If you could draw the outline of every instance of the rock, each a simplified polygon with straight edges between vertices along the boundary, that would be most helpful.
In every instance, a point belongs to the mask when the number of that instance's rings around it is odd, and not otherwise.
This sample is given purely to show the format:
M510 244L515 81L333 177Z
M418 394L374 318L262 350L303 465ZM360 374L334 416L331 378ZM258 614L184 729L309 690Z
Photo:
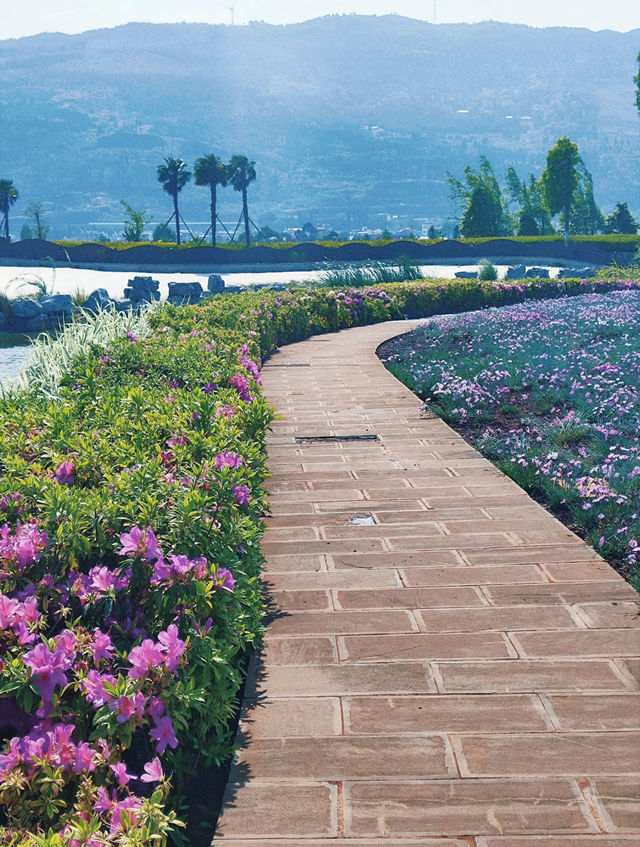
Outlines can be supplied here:
M43 311L39 301L28 298L18 298L10 302L11 310L11 318L12 322L19 322L29 320L36 318L41 318Z
M524 278L526 273L526 266L522 264L517 265L508 267L504 280L515 280Z
M159 290L159 282L148 276L136 276L128 280L128 285L130 289L140 292L154 292Z
M220 275L215 274L211 274L208 278L207 290L212 293L221 293L225 288L225 283L223 279Z
M131 303L150 302L160 299L160 294L158 290L144 289L136 289L127 287L124 291L124 295Z
M596 269L592 267L587 267L583 268L564 268L559 271L558 275L558 279L563 279L572 278L581 279L592 278L596 276Z
M478 272L468 271L455 271L455 277L461 279L478 279Z
M525 278L549 278L549 270L545 268L536 267L532 267L527 270L525 274Z
M194 282L169 282L168 287L169 291L168 295L167 302L176 304L187 303L194 303L200 301L203 291L200 281Z
M44 297L40 299L39 303L42 308L45 317L49 318L54 317L58 317L63 318L71 315L73 308L73 303L71 295L58 294Z
M83 305L82 308L86 311L94 313L110 307L113 302L106 289L102 288L98 288L91 293Z

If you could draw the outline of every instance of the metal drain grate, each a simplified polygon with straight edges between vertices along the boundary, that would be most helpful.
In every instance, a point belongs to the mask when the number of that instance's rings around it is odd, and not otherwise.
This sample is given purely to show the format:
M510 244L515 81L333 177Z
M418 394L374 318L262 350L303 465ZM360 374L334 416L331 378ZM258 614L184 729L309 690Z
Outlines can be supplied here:
M292 363L290 364L278 364L270 365L271 368L308 368L312 366L307 363Z
M352 441L380 441L379 437L375 434L353 434L349 435L340 435L324 436L320 435L304 436L295 437L295 443L301 444L318 442L333 443L343 441L349 442Z

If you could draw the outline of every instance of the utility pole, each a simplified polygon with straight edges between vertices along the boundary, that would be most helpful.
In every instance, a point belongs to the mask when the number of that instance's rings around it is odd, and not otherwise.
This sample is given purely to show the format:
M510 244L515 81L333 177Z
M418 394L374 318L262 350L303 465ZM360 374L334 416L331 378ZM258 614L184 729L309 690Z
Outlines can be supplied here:
M228 7L230 12L231 20L231 24L233 27L234 23L234 20L235 4L234 6Z
M433 0L433 24L435 25L437 22L437 0Z

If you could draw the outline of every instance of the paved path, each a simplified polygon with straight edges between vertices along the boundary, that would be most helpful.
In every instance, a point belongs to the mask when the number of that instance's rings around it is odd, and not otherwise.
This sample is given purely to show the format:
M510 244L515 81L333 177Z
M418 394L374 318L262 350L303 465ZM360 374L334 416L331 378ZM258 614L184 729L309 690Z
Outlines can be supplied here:
M383 369L374 352L380 342L412 326L398 323L346 331L286 347L264 368L266 394L281 414L269 443L272 516L265 540L266 582L279 613L269 627L265 651L248 684L242 725L244 747L233 770L214 844L218 847L317 847L335 845L367 847L616 847L640 844L640 640L638 596L602 559L494 468L439 419L420 417L418 400ZM367 435L369 440L297 441L303 437Z

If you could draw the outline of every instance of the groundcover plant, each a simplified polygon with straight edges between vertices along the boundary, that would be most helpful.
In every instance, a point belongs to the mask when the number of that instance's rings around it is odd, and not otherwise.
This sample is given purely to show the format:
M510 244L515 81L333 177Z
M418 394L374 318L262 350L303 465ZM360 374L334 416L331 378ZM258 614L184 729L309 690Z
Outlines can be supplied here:
M603 295L594 294L435 319L415 333L387 361L388 368L424 398L428 406L465 433L479 449L525 489L536 494L588 540L596 550L618 567L636 587L640 587L640 372L640 292L620 291Z
M414 317L586 291L631 287L634 283L532 280L513 285L463 280L450 283L432 281L342 290L321 289L222 296L194 306L154 308L136 323L123 323L119 330L107 319L85 334L72 329L35 360L20 389L0 395L0 727L3 743L0 759L0 840L11 847L102 847L108 845L184 844L185 789L197 774L233 754L231 724L247 652L260 641L264 605L260 587L262 518L267 508L263 485L267 473L265 439L273 413L261 395L259 362L278 346L318 333L406 316ZM619 453L627 443L599 433ZM605 513L611 503L598 499L597 512ZM601 489L605 472L590 475ZM629 544L622 532L616 543Z

